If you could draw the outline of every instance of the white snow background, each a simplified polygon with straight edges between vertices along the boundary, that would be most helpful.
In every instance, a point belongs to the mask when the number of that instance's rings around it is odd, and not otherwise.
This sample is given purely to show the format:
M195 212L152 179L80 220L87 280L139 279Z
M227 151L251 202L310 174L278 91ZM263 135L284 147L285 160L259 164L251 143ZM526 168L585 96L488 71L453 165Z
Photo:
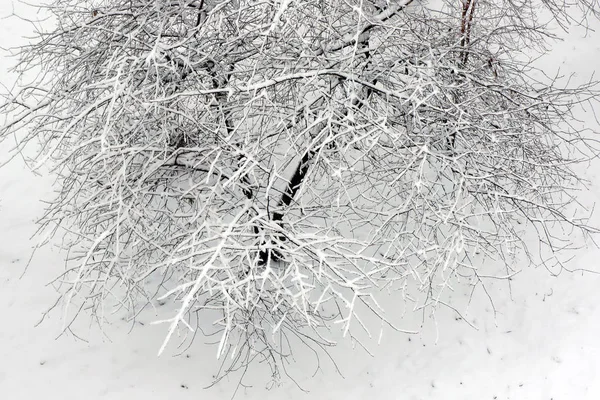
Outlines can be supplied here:
M266 367L258 364L247 382L255 385L239 391L237 399L303 399L492 400L573 400L600 399L600 274L562 272L557 278L543 268L526 268L510 282L499 281L492 288L497 316L484 294L478 292L463 316L479 329L473 329L450 310L440 309L434 320L427 317L422 328L420 314L406 315L407 327L421 329L420 334L411 336L386 332L380 345L373 341L370 347L374 358L345 340L332 352L344 377L336 373L333 365L321 358L321 370L313 377L316 361L302 349L288 371L307 392L300 391L291 379L270 390L265 389ZM179 357L174 344L161 358L155 356L166 333L166 325L150 325L154 316L146 313L129 335L130 323L106 325L103 333L94 327L88 328L85 316L77 323L79 339L68 333L59 337L62 325L60 308L49 314L41 325L34 327L56 298L54 288L45 285L63 270L65 255L48 247L39 251L25 272L34 241L29 240L36 228L34 221L44 209L41 199L50 197L52 189L52 177L33 175L19 158L0 169L0 400L191 399L229 399L238 383L234 376L207 390L219 365L215 357L217 347L204 345L202 337ZM600 61L600 33L574 29L541 63L550 75L560 68L563 74L573 73L582 82L591 76ZM11 47L27 41L21 37L32 30L27 23L14 17L0 19L0 47ZM591 248L575 252L569 267L600 271L600 250ZM592 183L588 191L581 191L581 200L587 204L600 201L600 160L583 171ZM27 7L11 0L0 0L0 17L7 17L15 10L21 16L35 11L35 7ZM0 81L8 86L14 79L6 70L15 61L0 57ZM591 126L598 125L589 109L582 117ZM1 148L0 163L8 158L9 148ZM466 293L456 293L457 301L464 305ZM600 216L597 212L591 224L600 227ZM600 29L600 22L594 21L591 25Z

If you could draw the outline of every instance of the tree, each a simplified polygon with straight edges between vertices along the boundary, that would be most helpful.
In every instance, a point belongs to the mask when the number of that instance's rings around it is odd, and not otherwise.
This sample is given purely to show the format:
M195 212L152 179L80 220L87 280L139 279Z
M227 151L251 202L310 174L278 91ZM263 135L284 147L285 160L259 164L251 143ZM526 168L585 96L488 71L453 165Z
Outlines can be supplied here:
M443 296L455 285L483 286L488 279L508 278L515 274L514 257L521 250L531 262L548 262L544 254L566 247L561 229L572 228L587 236L596 230L574 214L572 188L583 180L572 167L599 154L584 130L578 127L572 113L584 103L597 101L596 81L572 88L559 77L542 77L530 54L540 54L553 39L551 23L566 27L582 12L585 17L598 13L596 1L455 0L433 4L409 0L269 0L55 0L48 7L54 26L17 51L19 73L40 69L36 77L7 98L1 109L7 119L0 132L2 140L17 135L16 155L31 143L42 143L31 165L51 165L59 190L39 224L50 240L64 235L62 245L69 252L66 272L58 278L64 301L103 320L103 306L113 298L135 318L140 309L159 300L177 304L164 345L180 327L204 329L212 323L219 335L218 354L226 361L222 374L247 367L254 360L268 361L276 381L284 371L294 341L317 351L334 344L328 333L339 322L345 334L374 328L361 320L370 313L398 331L393 310L384 311L377 299L383 289L397 290L416 308L454 307ZM521 237L528 229L538 233L538 256Z

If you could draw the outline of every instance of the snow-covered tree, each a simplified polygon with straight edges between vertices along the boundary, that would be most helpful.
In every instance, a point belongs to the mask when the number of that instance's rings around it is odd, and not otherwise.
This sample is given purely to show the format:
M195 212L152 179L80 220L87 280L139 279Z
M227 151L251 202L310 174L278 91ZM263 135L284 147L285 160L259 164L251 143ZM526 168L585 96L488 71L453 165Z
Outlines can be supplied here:
M349 336L357 329L369 332L380 328L362 322L368 314L402 332L397 309L384 309L376 299L385 291L399 291L410 308L452 307L444 295L456 285L482 286L488 279L509 278L521 267L513 262L520 250L530 262L549 262L545 255L566 246L565 227L585 234L595 231L574 214L572 190L581 180L572 167L598 154L573 116L574 109L597 98L595 81L575 88L535 67L535 59L555 37L551 28L580 22L598 11L596 1L451 0L434 2L406 0L55 0L46 7L52 18L31 44L16 50L21 87L9 95L1 109L6 119L0 132L4 145L16 137L16 153L35 143L32 167L49 166L57 178L57 193L39 222L46 239L69 250L66 271L57 280L65 303L89 310L100 320L106 317L105 306L115 302L135 317L141 308L160 300L175 304L165 343L180 329L212 329L219 338L218 354L226 360L223 375L257 360L268 361L277 380L296 342L317 350L334 344L330 331L339 326ZM522 238L529 231L538 232L539 246L530 250Z

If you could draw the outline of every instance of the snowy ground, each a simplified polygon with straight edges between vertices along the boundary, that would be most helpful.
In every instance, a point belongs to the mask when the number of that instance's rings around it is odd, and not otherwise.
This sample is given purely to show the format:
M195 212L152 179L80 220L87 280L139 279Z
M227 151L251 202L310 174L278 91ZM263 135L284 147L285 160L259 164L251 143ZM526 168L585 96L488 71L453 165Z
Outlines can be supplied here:
M483 296L477 297L465 316L478 330L456 319L452 312L441 310L436 321L428 320L421 334L413 336L386 334L380 346L372 345L373 358L360 350L350 351L350 343L343 343L333 351L344 378L338 375L331 364L323 363L323 371L312 378L315 362L299 353L298 363L290 368L298 383L310 392L301 392L289 379L281 386L268 391L263 387L264 375L255 380L256 386L241 391L239 398L252 399L445 399L512 399L525 400L600 399L600 275L576 273L553 277L543 269L527 269L512 281L512 295L503 281L494 287L497 318ZM204 390L218 366L214 347L197 343L180 357L171 357L172 352L157 359L156 353L166 332L164 326L149 325L149 317L127 336L130 326L124 323L105 326L106 336L81 324L79 334L87 343L66 334L56 340L61 328L61 312L55 312L38 327L34 327L55 297L54 290L44 285L63 269L63 255L46 247L37 255L23 276L32 245L29 238L35 230L34 219L44 209L40 200L51 191L51 179L34 176L19 159L0 171L0 337L0 400L85 399L222 399L231 397L236 380L223 381L212 389ZM546 66L558 66L583 78L591 74L600 59L600 33L589 33L586 38L581 30L575 32L544 61ZM0 26L0 45L12 45L28 28L16 20L3 20ZM579 251L570 267L599 270L600 250ZM586 172L593 183L586 200L600 200L600 163L595 163ZM11 13L10 0L0 2L0 15ZM419 324L419 316L413 316L406 321L411 328ZM0 71L3 75L8 61L1 60ZM0 149L0 160L6 159L7 149ZM600 215L596 215L596 226L600 225Z

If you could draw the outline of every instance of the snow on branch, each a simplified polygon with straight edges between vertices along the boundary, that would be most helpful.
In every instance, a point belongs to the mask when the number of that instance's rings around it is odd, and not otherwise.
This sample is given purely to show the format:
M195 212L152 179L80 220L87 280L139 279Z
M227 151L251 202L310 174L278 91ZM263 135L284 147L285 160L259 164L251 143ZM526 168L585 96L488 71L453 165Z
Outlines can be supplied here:
M462 288L472 291L493 281L516 279L520 265L552 263L566 269L558 252L598 232L572 193L584 182L576 166L599 155L588 131L573 117L579 108L599 100L596 80L577 86L536 68L529 54L544 48L553 34L537 21L537 5L546 6L561 24L571 20L562 1L529 2L460 0L433 7L409 0L316 1L124 0L56 0L47 7L56 23L16 53L23 79L32 68L44 71L9 96L0 107L4 122L0 131L1 143L16 139L15 154L30 151L32 168L47 166L57 178L57 191L40 220L40 232L67 251L66 271L55 280L68 312L89 312L100 323L115 313L134 321L144 309L155 309L168 334L158 353L170 352L170 342L179 335L188 346L198 332L219 338L217 354L224 364L217 380L261 360L271 367L271 379L278 381L295 352L307 347L319 358L344 335L367 349L366 340L382 337L382 327L413 334L419 327L407 326L398 308L432 312L442 307L464 316L449 294ZM395 293L394 307L386 306L387 293ZM592 3L580 3L581 9L594 12ZM65 319L65 331L71 329L72 319Z

